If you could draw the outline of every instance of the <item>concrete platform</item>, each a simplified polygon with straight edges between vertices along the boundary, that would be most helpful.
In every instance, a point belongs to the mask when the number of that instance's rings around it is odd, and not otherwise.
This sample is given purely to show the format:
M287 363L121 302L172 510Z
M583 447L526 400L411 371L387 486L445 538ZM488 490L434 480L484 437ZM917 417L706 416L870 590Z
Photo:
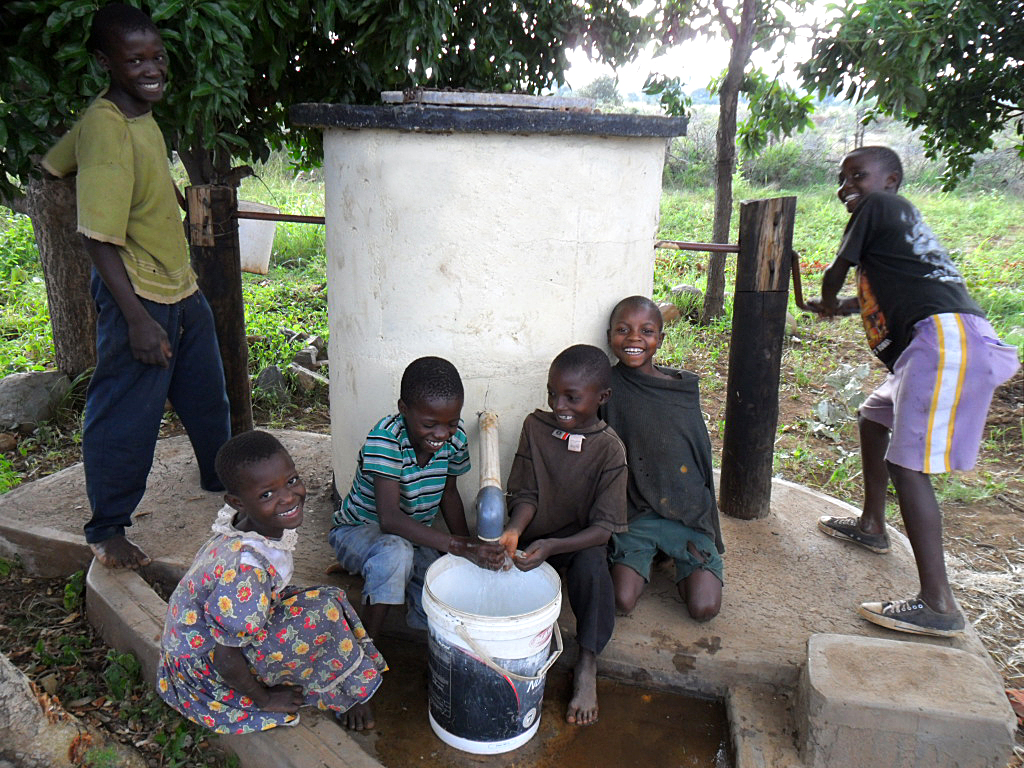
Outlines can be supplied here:
M907 539L892 530L893 552L881 557L823 536L815 529L818 515L857 513L850 506L792 483L774 482L771 516L759 521L722 520L727 577L721 614L705 625L690 621L667 574L657 572L632 616L618 620L614 637L600 658L601 674L664 689L725 698L731 715L737 768L753 765L799 766L791 700L808 657L809 638L820 633L884 639L912 647L956 648L978 660L969 673L988 671L986 684L1001 691L1001 680L974 630L953 641L903 635L876 627L855 615L856 604L865 600L909 597L917 591L916 573ZM148 490L139 507L130 536L154 558L146 577L174 584L207 536L221 497L199 490L198 474L187 438L177 437L160 442ZM20 556L30 572L53 576L67 574L89 565L91 557L80 530L87 517L83 470L78 465L0 496L0 557ZM323 573L334 557L325 537L330 525L330 437L281 430L278 435L291 452L308 488L306 517L295 556L295 584L334 583L347 589L354 604L358 599L358 579ZM89 576L93 591L121 593L107 601L106 626L125 625L121 635L159 635L159 604L143 610L143 616L120 616L119 602L144 605L131 575L95 574ZM302 718L313 723L301 736L295 729L275 729L259 738L263 761L277 743L283 750L314 753L318 718ZM339 753L364 762L347 748L359 749L346 736L347 746L330 750L335 762L268 762L277 765L354 765ZM565 600L560 623L571 638L574 623ZM334 742L345 735L332 725L329 738ZM243 759L245 766L265 764ZM397 621L388 630L401 632ZM1006 704L1007 722L1013 714Z

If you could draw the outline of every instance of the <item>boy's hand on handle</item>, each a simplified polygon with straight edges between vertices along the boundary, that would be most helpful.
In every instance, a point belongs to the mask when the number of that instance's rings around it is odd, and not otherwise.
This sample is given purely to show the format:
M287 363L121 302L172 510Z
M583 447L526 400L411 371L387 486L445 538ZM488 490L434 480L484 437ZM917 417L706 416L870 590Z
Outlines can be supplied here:
M856 297L827 297L823 298L806 300L805 304L806 308L824 318L851 315L859 312L859 303Z
M161 325L148 316L129 324L128 334L133 356L140 362L149 365L157 365L167 369L172 354L171 347L166 333Z
M265 701L254 701L259 708L265 711L271 712L296 713L304 702L303 689L293 686L283 684L265 688Z
M526 550L516 555L514 561L517 568L522 571L529 571L534 569L541 565L546 560L550 553L551 547L550 541L545 539L540 539L531 543Z

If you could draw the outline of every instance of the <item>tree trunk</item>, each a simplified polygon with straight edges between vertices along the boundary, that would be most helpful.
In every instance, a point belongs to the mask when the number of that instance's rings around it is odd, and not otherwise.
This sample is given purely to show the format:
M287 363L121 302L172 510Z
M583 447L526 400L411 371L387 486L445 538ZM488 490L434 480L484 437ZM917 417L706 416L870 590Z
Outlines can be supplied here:
M242 292L237 219L237 202L235 190L232 186L194 185L186 189L189 211L191 254L199 285L213 312L231 412L231 431L234 436L253 429L250 383L248 373L248 348L245 330L244 303Z
M54 357L57 368L72 379L95 364L95 307L89 291L91 263L77 231L77 218L74 179L40 179L32 178L26 187L26 204L33 225L47 292L54 347Z
M92 744L92 736L61 708L59 704L44 694L37 694L24 674L0 654L0 758L13 761L15 765L27 768L51 768L80 765L84 753Z
M739 25L722 20L732 39L728 68L719 92L720 115L716 137L716 182L712 242L728 244L732 207L732 177L735 166L738 98L746 66L752 52L755 12L761 0L744 0ZM709 259L707 285L700 323L706 325L723 314L725 289L725 253L712 253ZM726 13L721 7L720 13Z
M0 764L5 765L10 761L19 768L71 768L84 765L89 749L100 748L113 752L113 764L123 768L145 768L146 763L139 753L106 737L103 733L89 728L63 709L58 699L38 691L24 674L8 660L5 655L0 654Z

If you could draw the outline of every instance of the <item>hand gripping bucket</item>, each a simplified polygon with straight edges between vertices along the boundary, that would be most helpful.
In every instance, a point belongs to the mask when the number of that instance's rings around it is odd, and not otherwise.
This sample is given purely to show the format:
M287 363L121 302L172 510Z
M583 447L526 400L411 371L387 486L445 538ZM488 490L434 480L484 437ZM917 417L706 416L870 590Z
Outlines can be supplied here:
M556 571L546 563L528 573L514 570L504 573L487 572L464 559L446 555L431 565L426 574L422 600L429 626L429 718L432 729L444 742L460 750L477 754L495 754L509 751L526 743L538 731L546 672L562 652L562 641L557 622L561 604L561 584Z

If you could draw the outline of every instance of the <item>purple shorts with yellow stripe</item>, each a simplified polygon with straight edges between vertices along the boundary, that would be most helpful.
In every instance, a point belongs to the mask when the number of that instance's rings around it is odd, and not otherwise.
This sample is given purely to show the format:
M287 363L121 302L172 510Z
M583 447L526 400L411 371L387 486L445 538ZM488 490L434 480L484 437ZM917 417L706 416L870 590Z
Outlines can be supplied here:
M1002 343L986 319L970 314L947 313L930 316L915 324L912 341L896 362L893 371L859 408L861 416L891 429L890 443L885 458L894 464L928 474L971 469L975 464L993 391L1015 373L1019 366L1016 347Z

